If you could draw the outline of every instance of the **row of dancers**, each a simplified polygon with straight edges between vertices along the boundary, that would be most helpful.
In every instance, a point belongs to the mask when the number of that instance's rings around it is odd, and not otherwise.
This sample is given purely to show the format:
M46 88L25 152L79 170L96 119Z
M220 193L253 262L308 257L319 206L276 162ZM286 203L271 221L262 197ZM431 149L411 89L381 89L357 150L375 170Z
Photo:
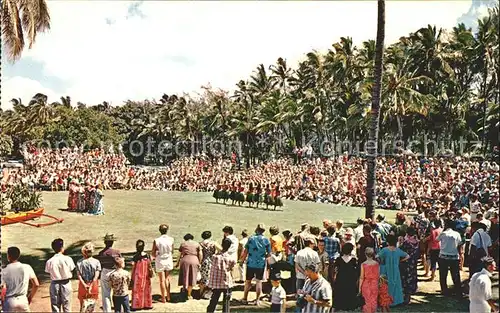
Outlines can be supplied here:
M102 187L99 185L94 185L88 182L84 184L76 180L73 180L69 182L68 192L69 190L67 205L68 212L69 211L81 213L85 213L91 215L104 215L104 208Z
M260 204L264 203L267 210L271 205L275 211L277 207L282 207L283 203L280 196L280 189L279 184L274 183L265 185L265 189L260 182L255 188L251 181L246 188L241 184L243 183L233 181L231 185L218 182L213 194L217 204L220 200L224 204L226 204L228 200L231 200L231 204L241 206L246 202L248 202L248 207L252 207L259 208Z

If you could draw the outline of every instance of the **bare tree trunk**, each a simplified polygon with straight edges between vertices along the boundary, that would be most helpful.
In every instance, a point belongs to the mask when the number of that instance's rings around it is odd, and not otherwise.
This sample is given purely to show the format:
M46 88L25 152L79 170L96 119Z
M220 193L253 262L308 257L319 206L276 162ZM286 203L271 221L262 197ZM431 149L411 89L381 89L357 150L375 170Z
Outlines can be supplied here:
M380 113L381 87L383 71L383 58L384 50L385 28L385 0L378 0L378 15L377 26L376 49L374 68L374 76L375 80L372 94L371 117L369 133L369 142L367 145L367 175L366 198L365 217L373 219L375 211L376 170L376 159L378 151L378 140Z

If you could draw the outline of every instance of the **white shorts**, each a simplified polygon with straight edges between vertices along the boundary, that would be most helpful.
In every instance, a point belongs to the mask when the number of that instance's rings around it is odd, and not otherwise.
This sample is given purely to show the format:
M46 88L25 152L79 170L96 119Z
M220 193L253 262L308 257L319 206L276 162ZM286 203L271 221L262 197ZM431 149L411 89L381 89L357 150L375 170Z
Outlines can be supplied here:
M158 258L156 258L155 263L155 268L157 273L163 272L166 271L172 271L173 269L173 259L171 258L164 259Z

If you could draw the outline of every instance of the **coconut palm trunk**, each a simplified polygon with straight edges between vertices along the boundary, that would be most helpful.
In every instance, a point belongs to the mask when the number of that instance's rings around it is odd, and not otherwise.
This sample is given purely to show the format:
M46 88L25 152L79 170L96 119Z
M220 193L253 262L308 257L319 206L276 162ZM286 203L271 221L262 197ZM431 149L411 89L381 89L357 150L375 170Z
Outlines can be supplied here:
M384 38L385 40L385 0L378 0L378 15L377 26L376 49L374 68L374 76L375 80L372 92L371 117L369 133L369 141L367 147L367 173L366 200L365 217L373 219L375 208L376 171L376 159L378 151L378 137L379 129L381 90L381 86L383 70Z

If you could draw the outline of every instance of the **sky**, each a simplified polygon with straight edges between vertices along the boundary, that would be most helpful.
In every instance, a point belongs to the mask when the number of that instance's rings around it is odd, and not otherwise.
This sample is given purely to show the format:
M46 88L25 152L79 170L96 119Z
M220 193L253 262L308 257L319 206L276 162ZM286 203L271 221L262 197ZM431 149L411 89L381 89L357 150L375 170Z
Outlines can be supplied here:
M21 98L26 104L36 92L46 94L50 102L58 101L61 96L70 96L74 105L78 101L92 106L106 101L115 106L127 100L159 99L162 94L177 94L202 91L200 87L209 83L214 87L231 91L239 80L248 78L256 67L262 63L267 67L281 57L292 67L311 50L325 51L341 37L351 36L356 43L375 38L377 18L376 1L212 1L52 1L48 1L51 18L51 30L38 36L34 48L24 51L21 60L13 64L4 63L2 69L1 104L4 109L11 107L11 98ZM474 28L477 17L485 14L487 6L492 3L480 0L441 1L420 0L416 1L386 1L386 45L429 24L450 29L460 21Z

